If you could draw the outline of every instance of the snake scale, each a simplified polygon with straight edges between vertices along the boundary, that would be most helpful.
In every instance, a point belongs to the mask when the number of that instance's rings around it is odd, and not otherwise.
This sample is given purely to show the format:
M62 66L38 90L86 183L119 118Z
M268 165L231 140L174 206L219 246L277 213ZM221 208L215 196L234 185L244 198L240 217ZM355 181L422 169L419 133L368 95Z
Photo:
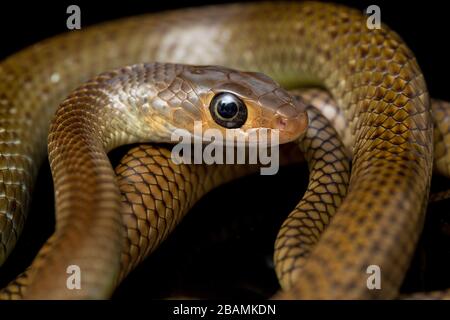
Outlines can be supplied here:
M254 167L202 166L172 165L164 148L141 146L131 150L116 169L118 181L105 153L118 145L136 142L169 142L170 132L178 126L190 127L196 118L208 126L214 125L204 108L199 110L197 104L208 105L214 88L237 93L247 102L248 118L243 127L285 128L282 142L290 142L304 132L307 109L310 124L299 144L310 167L311 180L307 193L283 225L275 247L276 269L283 289L280 298L396 298L422 227L433 163L433 120L425 81L414 56L398 35L384 25L380 29L368 30L364 16L358 11L337 5L311 2L299 3L270 3L237 4L181 10L124 19L49 39L11 56L0 63L0 263L7 258L22 230L38 168L46 154L46 141L50 126L48 145L56 196L56 230L26 272L11 283L1 294L6 298L105 298L110 296L116 284L164 239L197 198L218 184L254 171ZM294 99L265 76L255 73L243 73L226 68L263 72L286 88L315 84L327 89L335 100L337 118L326 119L311 106L314 97ZM75 263L83 269L83 290L66 290L66 266ZM435 132L435 162L439 170L446 171L445 127ZM379 265L382 271L383 290L367 290L367 265ZM193 67L178 64L219 65L228 67ZM351 175L347 161L349 151L352 158ZM205 181L201 188L196 181Z

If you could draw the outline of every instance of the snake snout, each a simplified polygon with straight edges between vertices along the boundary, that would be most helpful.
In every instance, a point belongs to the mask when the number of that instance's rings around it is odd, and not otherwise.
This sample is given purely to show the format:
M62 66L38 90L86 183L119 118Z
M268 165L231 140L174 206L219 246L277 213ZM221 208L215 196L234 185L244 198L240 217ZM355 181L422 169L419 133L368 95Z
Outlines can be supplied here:
M300 110L290 105L280 109L275 116L272 121L272 128L279 130L280 143L285 143L293 141L301 137L305 133L308 126L308 118L307 114L305 110Z

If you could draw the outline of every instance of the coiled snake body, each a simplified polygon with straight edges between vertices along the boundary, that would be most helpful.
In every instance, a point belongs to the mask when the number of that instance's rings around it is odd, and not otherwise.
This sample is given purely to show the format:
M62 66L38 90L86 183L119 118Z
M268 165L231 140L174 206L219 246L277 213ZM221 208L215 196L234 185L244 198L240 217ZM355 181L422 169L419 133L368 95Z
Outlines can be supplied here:
M128 241L123 251L119 190L105 152L121 144L135 142L165 142L169 131L198 119L211 126L204 110L219 79L227 78L220 90L235 92L248 101L248 119L244 127L286 128L283 142L290 141L303 132L301 106L267 77L212 67L205 72L215 74L203 81L202 68L192 71L188 78L178 76L188 67L174 64L141 64L92 77L102 72L126 65L154 61L200 65L221 65L232 68L265 73L287 88L316 84L324 87L332 94L348 127L343 133L344 144L351 149L353 162L348 192L344 186L348 178L345 151L332 129L325 129L327 122L311 108L308 112L315 135L306 135L302 146L321 147L324 151L305 151L311 168L310 190L285 223L276 244L275 260L282 288L290 291L281 297L310 298L395 298L422 228L433 162L433 127L426 85L413 54L396 34L387 27L371 30L366 27L366 19L358 11L331 4L278 2L198 8L125 19L50 39L13 55L0 64L0 219L1 233L0 262L5 261L22 229L36 172L45 155L46 139L50 122L53 117L49 138L49 152L55 186L57 219L56 231L37 256L28 273L14 281L2 294L7 297L46 298L104 298L110 295L116 282L172 230L176 220L200 194L222 181L226 172L233 172L228 179L242 175L245 169L191 169L187 166L172 167L164 151L142 147L132 151L117 170L122 193L128 204L126 218ZM66 267L73 264L80 265L83 271L83 290L66 290ZM368 265L379 265L382 271L382 290L367 290L366 271ZM192 188L191 179L207 176L211 179L204 189ZM255 94L252 82L261 88L270 87L269 94ZM78 89L65 100L68 93L89 78L93 79ZM143 168L130 174L129 168L136 165ZM204 91L188 85L200 83ZM161 212L168 214L162 224ZM326 231L329 218L336 214Z

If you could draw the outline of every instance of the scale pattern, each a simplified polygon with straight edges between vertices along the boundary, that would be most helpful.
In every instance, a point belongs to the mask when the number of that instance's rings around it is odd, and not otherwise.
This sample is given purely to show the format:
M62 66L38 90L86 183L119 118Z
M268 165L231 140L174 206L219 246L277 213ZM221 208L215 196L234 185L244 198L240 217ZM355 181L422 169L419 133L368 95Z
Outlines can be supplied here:
M346 154L344 146L330 122L312 105L307 109L310 122L305 137L298 142L299 148L303 152L309 168L310 175L307 190L301 201L289 215L283 224L275 244L274 260L278 278L283 289L288 290L295 285L305 263L309 255L342 202L347 192L350 174L350 161ZM305 95L305 99L312 99L311 103L319 103L309 95Z
M279 2L199 8L128 19L57 37L38 44L12 56L0 64L1 155L0 206L1 245L0 262L5 260L21 231L37 169L45 154L45 141L51 117L60 101L80 83L105 70L142 61L165 61L198 64L213 64L264 72L285 86L316 83L328 89L345 116L351 133L345 143L352 146L353 163L348 193L335 217L306 263L297 283L289 295L296 298L390 298L395 296L405 273L422 226L433 162L432 125L427 89L422 74L412 53L397 35L384 25L379 30L367 30L365 17L358 11L327 3L283 3ZM379 265L382 270L383 289L376 292L366 289L366 267L373 264ZM111 248L110 257L119 251L120 237L116 235L109 241L98 240L99 249ZM99 193L105 201L98 204L106 207L117 202L118 192L106 188ZM62 239L74 248L96 237L92 234L88 238L67 237ZM104 296L114 285L103 283L103 288L89 293L96 297ZM106 171L113 173L104 160L89 158L90 163L100 163ZM78 226L68 226L58 222L61 227L73 230ZM120 259L114 258L111 265L120 265ZM40 257L53 254L44 249ZM58 261L48 260L47 266L55 265ZM63 174L54 180L65 181ZM119 268L109 270L113 276ZM117 211L113 220L120 221ZM99 145L92 145L93 150L99 150ZM76 200L69 205L81 205ZM80 160L78 172L83 171Z
M128 273L157 248L160 244L173 230L196 201L212 189L231 180L253 173L259 168L255 165L204 165L174 164L171 160L170 149L163 147L147 145L140 145L128 151L116 168L119 187L122 193L123 208L122 212L126 236L125 240L126 243L122 252L122 263L120 279L124 278Z

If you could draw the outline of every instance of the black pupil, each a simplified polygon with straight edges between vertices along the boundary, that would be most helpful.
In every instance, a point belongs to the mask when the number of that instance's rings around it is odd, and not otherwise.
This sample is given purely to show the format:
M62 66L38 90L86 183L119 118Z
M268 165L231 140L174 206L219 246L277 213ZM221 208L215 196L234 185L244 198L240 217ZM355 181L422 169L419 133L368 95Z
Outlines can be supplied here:
M237 114L238 110L238 104L234 101L230 99L225 97L225 98L219 101L218 104L217 111L221 117L228 119L233 117Z

